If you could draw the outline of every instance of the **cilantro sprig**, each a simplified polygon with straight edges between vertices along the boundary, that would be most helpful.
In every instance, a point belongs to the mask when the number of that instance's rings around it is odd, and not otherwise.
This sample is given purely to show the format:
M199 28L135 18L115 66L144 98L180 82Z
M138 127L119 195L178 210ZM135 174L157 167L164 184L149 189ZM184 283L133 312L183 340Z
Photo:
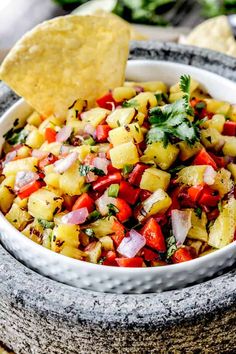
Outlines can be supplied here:
M155 107L150 110L149 119L151 124L151 128L147 134L147 143L150 144L155 142L162 141L165 147L174 139L177 139L181 141L185 141L191 145L198 141L200 136L199 127L199 122L191 122L189 119L189 115L193 115L193 111L189 103L190 95L190 85L191 81L190 76L184 75L180 77L180 87L184 94L182 98L178 100L171 104L168 104L162 107Z

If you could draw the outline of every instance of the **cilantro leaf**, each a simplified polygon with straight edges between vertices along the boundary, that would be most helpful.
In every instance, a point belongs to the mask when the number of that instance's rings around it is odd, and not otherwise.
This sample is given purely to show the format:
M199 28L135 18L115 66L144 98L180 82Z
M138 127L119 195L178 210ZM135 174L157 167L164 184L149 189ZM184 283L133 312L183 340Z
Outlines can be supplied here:
M180 84L179 84L181 91L188 95L190 94L191 77L188 75L182 75L180 78Z
M139 105L140 104L136 101L138 100L132 99L128 101L124 101L122 105L123 108L138 107Z
M27 137L29 133L28 131L21 128L17 128L17 129L12 128L7 132L3 135L3 136L7 142L11 145L19 144L21 143L25 143Z
M49 229L54 227L54 222L51 222L44 219L38 219L38 223L45 229Z
M95 175L100 176L105 176L105 175L104 171L95 167L94 167L89 170L95 174Z
M86 176L88 174L90 170L90 166L86 165L80 165L79 167L79 171L81 176Z
M176 138L185 141L190 144L194 144L195 142L199 140L199 136L200 134L198 124L191 122L188 118L188 113L186 109L186 102L183 98L178 100L171 104L166 105L162 108L158 107L154 107L150 112L149 120L152 125L151 128L147 134L147 143L150 144L159 141L163 141L165 147L172 140L170 139Z
M93 229L89 228L85 228L87 229L83 229L83 231L87 236L92 238L95 237L95 233Z
M120 212L119 211L119 209L113 204L111 203L107 205L108 209L108 215L110 216L115 215Z
M194 211L197 217L200 219L202 215L202 211L201 207L198 207L194 209Z
M174 253L177 249L176 240L174 236L175 235L171 235L166 239L167 249L167 259L169 259Z

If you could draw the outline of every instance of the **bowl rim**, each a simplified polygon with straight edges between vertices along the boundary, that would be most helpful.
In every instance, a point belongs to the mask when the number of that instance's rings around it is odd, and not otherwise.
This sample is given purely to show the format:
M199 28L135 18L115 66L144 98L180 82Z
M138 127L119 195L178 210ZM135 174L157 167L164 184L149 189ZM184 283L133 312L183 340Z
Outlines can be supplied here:
M137 274L140 273L144 274L151 273L162 274L166 272L166 270L173 271L190 271L200 267L200 266L205 264L212 259L225 255L226 256L228 251L234 248L236 244L236 240L233 241L228 245L204 256L195 258L191 261L157 267L125 267L105 266L84 261L68 257L64 255L55 252L36 243L15 228L5 217L1 211L0 214L0 233L3 232L9 234L14 233L15 236L20 237L22 241L34 247L37 252L38 249L40 254L44 253L45 255L59 260L58 256L64 259L64 263L69 266L77 267L78 271L81 268L86 268L89 270L100 271L108 273L128 274L133 273ZM192 67L189 65L176 62L165 62L164 60L142 59L135 59L127 61L135 66L147 64L160 63L166 66L171 66L176 65L184 68L189 67L197 73L199 70L204 72L213 77L219 77L230 85L233 85L236 90L236 83L215 73L208 71L208 70L196 67ZM0 118L0 131L3 124L7 122L10 116L16 112L17 114L17 109L24 108L31 108L23 98L21 98L8 108ZM5 132L1 132L2 135ZM0 241L1 239L1 233L0 235Z

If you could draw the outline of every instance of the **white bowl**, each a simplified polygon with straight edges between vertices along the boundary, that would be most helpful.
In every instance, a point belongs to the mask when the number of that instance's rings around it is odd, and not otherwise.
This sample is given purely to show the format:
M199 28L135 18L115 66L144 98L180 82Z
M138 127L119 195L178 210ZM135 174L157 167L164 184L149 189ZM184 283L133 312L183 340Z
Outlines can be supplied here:
M10 251L15 257L31 268L46 276L56 280L76 287L103 292L122 293L138 293L157 292L184 287L194 282L199 282L214 275L225 268L233 265L236 254L236 246L235 242L215 252L188 262L161 267L145 268L124 268L105 266L93 264L69 258L51 251L35 243L18 231L0 213L0 222L1 240L6 249ZM158 61L138 60L128 62L127 73L127 80L138 81L161 80L170 85L177 82L181 74L189 74L200 83L214 98L235 103L236 84L215 74L208 72L204 70L181 64ZM2 135L11 128L13 123L16 118L24 119L31 111L26 102L21 99L8 110L2 117L0 121L0 130ZM0 147L4 140L1 135L0 140Z

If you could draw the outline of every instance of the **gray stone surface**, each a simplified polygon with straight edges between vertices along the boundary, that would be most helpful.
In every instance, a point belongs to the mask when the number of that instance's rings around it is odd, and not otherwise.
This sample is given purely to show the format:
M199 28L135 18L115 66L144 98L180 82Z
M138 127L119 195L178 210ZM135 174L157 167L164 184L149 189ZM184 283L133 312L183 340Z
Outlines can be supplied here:
M120 295L96 293L73 288L46 278L30 270L16 260L0 246L0 340L6 344L18 354L45 354L50 353L66 354L81 353L88 354L97 353L101 354L152 353L236 353L236 270L231 270L220 276L201 284L184 289L156 294L134 295ZM236 75L234 70L236 63L234 59L212 52L173 45L143 44L138 43L131 46L131 59L141 57L182 62L209 69L222 75L236 80ZM0 115L16 98L4 85L0 84Z

